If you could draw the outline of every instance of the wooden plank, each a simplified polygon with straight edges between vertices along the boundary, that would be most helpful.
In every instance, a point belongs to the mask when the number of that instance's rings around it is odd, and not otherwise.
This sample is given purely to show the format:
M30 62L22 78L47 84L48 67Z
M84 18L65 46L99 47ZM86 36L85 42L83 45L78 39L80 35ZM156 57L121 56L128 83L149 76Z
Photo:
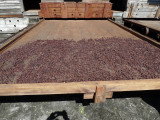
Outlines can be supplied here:
M103 12L93 12L92 14L92 18L102 18L103 16Z
M76 2L64 2L64 3L67 7L68 8L76 8L77 4L76 6Z
M49 8L49 11L52 12L61 12L61 8L60 7L58 8Z
M81 13L85 13L85 8L77 8L77 11Z
M143 79L141 80L128 80L118 81L114 81L110 83L108 84L110 85L106 85L106 91L118 92L127 91L134 91L149 90L160 90L160 79ZM102 85L102 82L101 83Z
M105 4L103 3L93 3L91 4L94 9L94 7L97 8L104 8Z
M96 87L96 91L95 95L94 102L97 103L105 102L106 101L105 94L106 90L105 86L101 85L100 85Z
M77 5L78 8L85 8L85 3L83 2L78 2Z
M52 3L48 2L47 5L49 7L56 7L54 8L58 7L56 8L61 7L61 4L63 3L55 3L57 2Z
M76 18L84 18L85 17L84 13L77 12L76 14L77 14Z
M112 3L106 3L104 9L103 18L111 18L113 15L113 11L111 10L112 8Z
M103 12L104 8L92 8L92 11L95 12Z
M85 18L92 18L92 10L91 10L92 8L92 4L86 4L85 14Z
M53 12L49 14L51 15L50 16L53 18L61 18L62 17L61 12L54 12L56 13Z
M75 8L67 8L67 12L69 13L72 12L72 13L76 12L77 9Z
M61 9L62 14L62 18L67 18L67 6L63 4L62 7L62 11Z
M63 83L41 83L23 84L0 84L0 96L22 95L40 95L59 94L68 94L85 93L95 93L96 87L99 86L105 86L106 90L105 91L105 98L106 96L106 92L117 92L130 91L134 91L153 90L160 90L160 79L144 79L140 80L126 80L108 81L95 81L81 82Z
M11 14L13 15L0 15L0 18L6 18L17 17L22 18L24 16L22 14L16 15L15 15Z
M67 13L67 17L70 18L76 18L76 13L72 12L73 13Z
M42 12L40 11L38 11L38 14L40 18L43 18L44 16Z

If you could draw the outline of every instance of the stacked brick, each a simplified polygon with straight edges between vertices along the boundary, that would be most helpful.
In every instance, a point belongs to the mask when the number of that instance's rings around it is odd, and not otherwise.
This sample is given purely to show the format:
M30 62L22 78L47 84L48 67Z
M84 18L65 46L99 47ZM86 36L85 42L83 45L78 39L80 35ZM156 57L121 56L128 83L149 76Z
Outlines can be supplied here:
M73 2L43 2L39 4L41 9L39 12L39 17L42 18L111 18L113 14L112 8L112 4L108 2L109 3L91 3L77 2L79 3Z

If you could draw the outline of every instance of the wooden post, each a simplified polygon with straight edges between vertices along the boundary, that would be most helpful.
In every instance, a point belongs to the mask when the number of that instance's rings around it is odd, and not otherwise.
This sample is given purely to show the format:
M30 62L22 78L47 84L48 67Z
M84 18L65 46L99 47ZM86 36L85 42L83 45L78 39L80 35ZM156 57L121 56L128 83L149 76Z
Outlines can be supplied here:
M128 18L132 18L132 13L134 5L132 4L131 4L128 16Z
M157 20L160 14L160 4L159 7L156 13L155 18L157 18Z
M105 102L106 98L106 94L104 93L106 93L106 89L105 86L101 85L100 85L96 87L95 99L94 102L96 103Z

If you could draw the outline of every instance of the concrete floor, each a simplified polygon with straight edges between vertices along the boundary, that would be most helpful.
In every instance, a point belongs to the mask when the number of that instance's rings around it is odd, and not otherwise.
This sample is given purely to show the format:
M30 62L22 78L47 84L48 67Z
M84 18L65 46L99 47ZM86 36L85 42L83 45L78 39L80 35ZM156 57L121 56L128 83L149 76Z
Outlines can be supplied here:
M158 91L156 92L147 92L127 93L119 93L115 94L115 98L106 100L106 102L104 103L94 104L93 101L87 101L82 100L83 95L69 95L37 96L31 96L9 97L0 97L0 120L160 120L160 115L158 111L159 110L160 110L159 102L160 98L156 99L160 92Z

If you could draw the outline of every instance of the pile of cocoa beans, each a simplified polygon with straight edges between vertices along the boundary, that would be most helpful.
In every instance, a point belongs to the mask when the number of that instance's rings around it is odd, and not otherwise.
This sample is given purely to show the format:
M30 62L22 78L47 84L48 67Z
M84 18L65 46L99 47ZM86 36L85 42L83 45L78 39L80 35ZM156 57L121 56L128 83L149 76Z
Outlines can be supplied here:
M155 47L148 43L144 41L140 40L129 39L115 38L103 38L94 40L92 39L86 40L82 40L77 42L68 40L38 40L20 47L11 51L8 51L0 55L0 84L28 83L34 83L59 82L57 83L66 82L94 81L124 80L141 79L145 79L160 78L160 49Z

